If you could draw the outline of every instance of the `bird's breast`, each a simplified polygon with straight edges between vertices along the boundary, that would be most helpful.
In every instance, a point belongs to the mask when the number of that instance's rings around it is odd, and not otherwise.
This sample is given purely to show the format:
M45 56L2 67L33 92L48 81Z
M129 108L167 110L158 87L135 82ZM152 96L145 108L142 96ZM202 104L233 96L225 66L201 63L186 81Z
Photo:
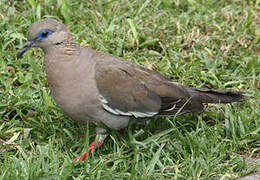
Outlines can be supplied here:
M85 62L81 59L75 60L69 60L67 61L62 58L57 58L62 60L57 62L56 60L47 62L45 65L49 88L54 99L58 106L69 116L73 119L79 121L97 121L95 118L95 114L98 114L97 110L100 105L100 100L97 92L96 85L94 81L94 64L92 63Z

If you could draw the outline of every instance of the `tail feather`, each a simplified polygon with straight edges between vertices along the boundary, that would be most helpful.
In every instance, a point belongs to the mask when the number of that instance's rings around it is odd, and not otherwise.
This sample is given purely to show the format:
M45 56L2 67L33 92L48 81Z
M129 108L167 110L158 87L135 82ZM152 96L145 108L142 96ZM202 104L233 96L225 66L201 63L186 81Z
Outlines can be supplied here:
M227 90L223 90L205 89L195 88L191 88L191 89L197 96L200 100L201 103L228 103L246 101L244 100L248 99L248 96L244 96L245 92L231 91Z
M180 115L181 114L193 112L199 112L203 111L203 104L206 103L229 103L245 101L248 97L245 92L232 91L226 90L205 89L197 88L190 88L185 87L188 92L190 96L190 97L185 98L183 99L179 99L177 102L175 98L167 97L163 97L161 98L162 102L161 108L159 112L156 116L168 116L175 115L178 111Z

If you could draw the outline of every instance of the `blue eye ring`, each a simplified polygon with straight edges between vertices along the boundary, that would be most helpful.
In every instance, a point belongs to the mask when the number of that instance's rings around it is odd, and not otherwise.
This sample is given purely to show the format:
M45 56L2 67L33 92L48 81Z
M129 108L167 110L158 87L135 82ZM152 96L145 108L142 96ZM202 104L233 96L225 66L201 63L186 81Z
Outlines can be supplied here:
M36 40L41 40L45 39L50 35L54 32L53 31L46 29L40 31Z

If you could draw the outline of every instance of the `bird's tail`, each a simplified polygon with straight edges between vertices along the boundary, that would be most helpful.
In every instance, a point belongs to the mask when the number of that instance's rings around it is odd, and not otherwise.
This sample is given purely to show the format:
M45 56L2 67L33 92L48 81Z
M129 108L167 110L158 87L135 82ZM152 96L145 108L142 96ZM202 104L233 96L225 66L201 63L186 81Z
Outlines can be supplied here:
M248 96L244 96L245 92L232 91L226 90L222 90L206 89L194 88L190 88L193 92L191 93L195 93L200 100L201 103L225 103L240 102L245 100L248 99Z

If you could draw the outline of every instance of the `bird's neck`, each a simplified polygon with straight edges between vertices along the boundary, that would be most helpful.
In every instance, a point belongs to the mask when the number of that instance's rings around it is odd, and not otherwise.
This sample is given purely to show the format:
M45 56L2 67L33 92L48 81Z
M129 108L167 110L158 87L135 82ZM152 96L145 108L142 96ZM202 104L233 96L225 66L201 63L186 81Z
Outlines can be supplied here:
M78 44L69 42L61 42L63 43L58 43L54 46L45 48L43 48L45 55L70 55L77 54L80 50L80 46Z
M58 41L52 41L50 45L43 47L43 48L45 55L56 55L54 56L61 55L72 55L77 54L80 50L80 46L76 43L75 42L72 36L68 32L65 37L62 40Z

